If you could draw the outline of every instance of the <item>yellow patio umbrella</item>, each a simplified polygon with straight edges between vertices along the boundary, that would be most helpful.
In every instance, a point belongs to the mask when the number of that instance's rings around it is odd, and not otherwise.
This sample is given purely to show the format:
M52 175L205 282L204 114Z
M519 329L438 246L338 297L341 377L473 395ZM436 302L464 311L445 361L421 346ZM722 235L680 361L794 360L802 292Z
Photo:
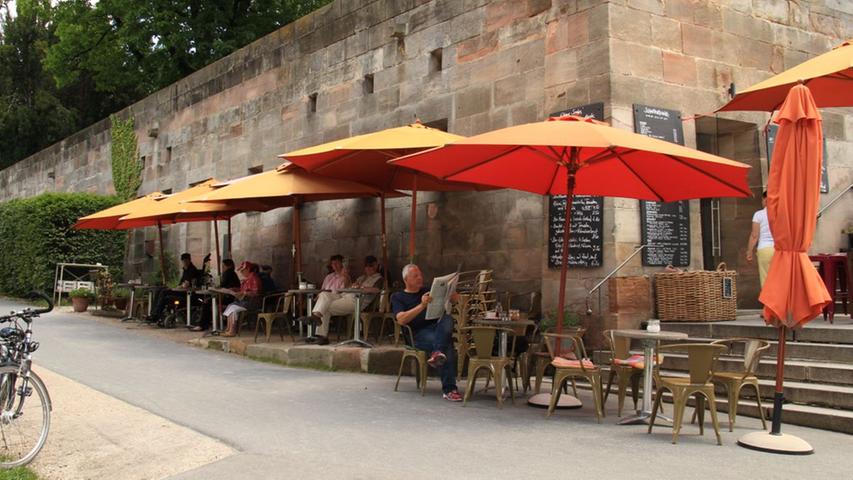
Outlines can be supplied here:
M441 180L429 174L387 163L393 159L460 140L465 138L417 123L338 140L279 155L310 172L326 176L354 181L376 187L386 192L397 190L407 190L412 192L409 248L410 258L414 258L417 197L417 191L445 191L490 190L494 188L475 184ZM387 248L385 225L385 195L380 198L382 230L381 237L384 252ZM387 257L382 260L387 269Z
M133 228L124 225L120 222L120 218L131 213L141 208L148 204L154 203L156 199L165 196L159 192L154 192L139 198L105 209L81 218L72 227L78 229L115 230Z
M811 91L817 108L832 107L843 107L853 105L853 39L845 42L828 52L806 61L781 73L756 84L738 94L718 111L775 111L782 105L790 89L798 83L805 84Z
M309 173L288 163L285 163L273 170L213 185L211 190L188 201L197 205L217 205L221 208L243 211L266 211L276 208L292 206L294 214L292 222L293 239L294 274L301 269L301 233L299 216L301 203L329 200L380 196L383 192L377 188L350 181L326 177Z
M164 248L162 238L162 225L198 221L212 221L214 226L217 258L217 268L220 274L221 262L217 221L227 219L242 211L221 204L211 203L186 203L199 196L209 193L214 189L213 185L219 182L213 179L208 179L184 191L154 198L152 202L140 203L134 211L120 218L119 222L120 228L136 228L156 225L158 229L158 234L160 246L161 270L165 281L165 263Z

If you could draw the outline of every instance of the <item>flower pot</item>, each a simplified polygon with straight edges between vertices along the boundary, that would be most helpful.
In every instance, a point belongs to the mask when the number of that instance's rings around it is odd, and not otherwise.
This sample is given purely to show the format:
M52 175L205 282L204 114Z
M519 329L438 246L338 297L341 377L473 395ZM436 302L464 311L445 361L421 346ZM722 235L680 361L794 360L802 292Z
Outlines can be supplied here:
M88 308L90 302L89 298L83 297L71 297L74 312L85 312Z
M113 300L113 304L117 310L126 310L128 303L128 299L126 298L114 298Z

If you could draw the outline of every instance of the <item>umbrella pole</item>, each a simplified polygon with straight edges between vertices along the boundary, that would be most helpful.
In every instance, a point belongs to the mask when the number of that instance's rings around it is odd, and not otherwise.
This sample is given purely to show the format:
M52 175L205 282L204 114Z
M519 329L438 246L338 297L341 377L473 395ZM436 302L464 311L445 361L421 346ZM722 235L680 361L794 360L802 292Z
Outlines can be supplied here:
M221 257L219 236L218 225L218 220L213 220L214 231L215 239L216 255L217 269L217 275L221 278L221 265L222 261Z
M558 334L562 332L564 318L565 296L567 277L571 223L571 216L576 179L575 177L578 166L578 157L579 153L577 147L572 147L571 150L569 164L566 166L568 170L566 206L564 225L562 252L562 258L558 299L557 325L556 328ZM558 355L562 342L558 341L555 346Z
M227 246L226 253L228 257L232 257L232 248L233 244L231 226L231 219L230 217L227 221L227 231L228 241Z
M293 207L292 228L293 226L293 246L292 250L293 256L293 271L294 281L298 282L302 270L301 267L301 241L300 212L301 206L299 203L295 203Z
M409 251L409 263L414 263L414 259L416 246L416 241L415 236L416 232L417 212L417 178L416 176L413 182L413 187L411 199L411 217L410 228Z
M388 257L387 246L386 223L385 200L384 192L380 197L380 208L381 230L382 265L383 271L383 287L387 292L388 288Z
M158 235L160 252L161 274L162 279L164 287L166 285L166 271L164 250L162 230L162 225L159 220L157 223L158 231Z
M779 329L779 340L778 345L775 388L774 403L771 432L772 436L781 434L781 420L784 396L783 393L784 371L784 363L787 327L783 324Z

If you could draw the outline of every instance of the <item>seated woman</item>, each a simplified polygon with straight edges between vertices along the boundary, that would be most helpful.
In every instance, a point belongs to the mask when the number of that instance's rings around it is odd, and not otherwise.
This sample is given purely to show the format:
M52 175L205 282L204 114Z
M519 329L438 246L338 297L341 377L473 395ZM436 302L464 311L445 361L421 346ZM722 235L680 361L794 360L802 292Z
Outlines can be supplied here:
M227 337L232 337L236 335L238 316L239 313L247 310L253 297L257 297L261 293L262 289L261 280L258 274L259 269L257 265L247 261L243 261L237 270L239 276L242 277L239 289L233 289L236 300L230 304L228 306L223 313L227 318L227 327L226 331L223 335Z

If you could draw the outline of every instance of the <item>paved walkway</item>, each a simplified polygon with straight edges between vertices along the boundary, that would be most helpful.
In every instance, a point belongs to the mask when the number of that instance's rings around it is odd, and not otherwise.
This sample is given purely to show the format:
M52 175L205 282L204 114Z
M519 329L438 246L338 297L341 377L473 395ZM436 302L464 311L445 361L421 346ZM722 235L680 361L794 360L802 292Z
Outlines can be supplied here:
M736 433L723 432L723 446L716 446L712 436L699 437L696 427L685 427L679 445L670 445L670 431L662 426L650 437L641 426L616 426L614 398L608 406L608 416L600 426L588 407L546 419L542 410L527 407L521 402L498 410L493 399L481 395L466 407L441 400L437 382L431 379L426 398L415 393L413 379L406 379L403 392L393 393L393 379L387 376L302 370L255 362L231 355L195 349L79 315L55 313L41 319L34 330L42 345L35 362L91 387L232 446L238 453L172 478L187 479L282 478L431 478L452 475L462 478L598 477L603 478L698 478L837 478L853 470L853 458L849 454L850 436L787 425L785 431L808 439L818 453L808 457L775 456L746 450L734 445L740 435L758 428L758 421L740 417ZM10 309L8 302L0 301L0 312Z

